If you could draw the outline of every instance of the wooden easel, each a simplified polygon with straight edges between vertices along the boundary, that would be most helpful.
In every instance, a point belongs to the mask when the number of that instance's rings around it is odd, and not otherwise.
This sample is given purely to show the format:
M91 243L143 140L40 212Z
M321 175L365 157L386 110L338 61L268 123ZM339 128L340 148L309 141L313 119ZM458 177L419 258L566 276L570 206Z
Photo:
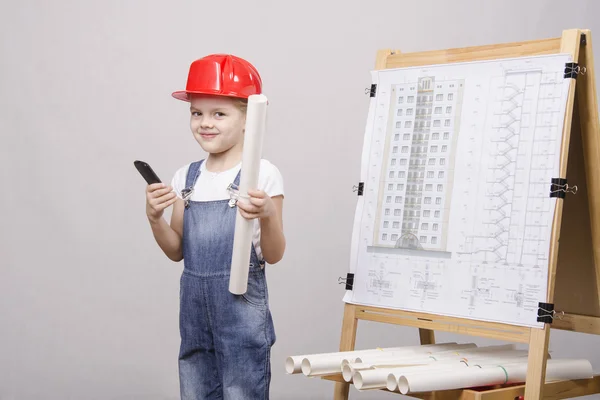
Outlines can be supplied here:
M498 339L510 342L529 344L528 373L525 385L501 387L484 390L456 390L414 394L409 396L427 399L444 399L481 400L514 399L524 394L526 400L546 398L559 399L600 393L600 375L591 379L555 382L544 384L550 328L595 334L600 334L600 133L592 50L591 34L589 30L572 29L563 31L562 37L544 40L404 54L398 51L382 50L377 53L376 69L383 69L561 53L570 53L581 70L571 81L563 130L560 163L560 178L567 178L568 186L578 186L577 194L567 193L565 198L558 201L553 221L548 280L547 303L554 304L555 316L551 323L546 323L543 329L531 328L420 313L345 304L339 351L354 350L358 320L367 320L415 327L419 328L421 344L434 343L434 330ZM335 382L334 400L348 399L349 385L339 375L322 377Z

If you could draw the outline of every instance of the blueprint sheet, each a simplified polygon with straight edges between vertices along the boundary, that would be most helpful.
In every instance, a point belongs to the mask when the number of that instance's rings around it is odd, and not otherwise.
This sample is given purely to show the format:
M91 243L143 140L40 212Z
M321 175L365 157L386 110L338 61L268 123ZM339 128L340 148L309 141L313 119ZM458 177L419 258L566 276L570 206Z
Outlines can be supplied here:
M430 313L534 327L543 326L536 322L538 303L546 300L550 241L556 198L549 196L551 179L558 177L563 124L570 79L564 79L565 64L572 61L570 55L555 55L375 71L370 74L377 93L370 101L361 166L361 182L365 182L363 195L358 197L352 239L350 272L354 273L353 289L346 292L344 302Z

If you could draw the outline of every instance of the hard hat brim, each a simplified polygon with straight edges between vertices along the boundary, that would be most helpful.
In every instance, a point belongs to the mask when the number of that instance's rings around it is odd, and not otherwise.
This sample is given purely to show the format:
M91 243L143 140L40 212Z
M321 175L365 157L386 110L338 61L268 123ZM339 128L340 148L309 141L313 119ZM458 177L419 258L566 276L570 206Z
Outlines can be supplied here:
M210 95L228 97L240 98L247 99L249 96L236 93L227 93L208 91L193 91L179 90L181 91L176 91L172 93L172 97L179 100L189 102L190 100L190 95L197 94Z

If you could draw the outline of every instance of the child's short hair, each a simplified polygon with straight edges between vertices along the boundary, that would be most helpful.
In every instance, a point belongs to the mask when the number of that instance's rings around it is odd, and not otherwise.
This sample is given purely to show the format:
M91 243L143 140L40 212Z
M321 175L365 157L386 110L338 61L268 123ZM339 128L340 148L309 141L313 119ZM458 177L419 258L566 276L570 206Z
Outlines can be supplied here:
M235 106L244 114L247 112L248 100L244 98L232 98L232 102L233 101Z

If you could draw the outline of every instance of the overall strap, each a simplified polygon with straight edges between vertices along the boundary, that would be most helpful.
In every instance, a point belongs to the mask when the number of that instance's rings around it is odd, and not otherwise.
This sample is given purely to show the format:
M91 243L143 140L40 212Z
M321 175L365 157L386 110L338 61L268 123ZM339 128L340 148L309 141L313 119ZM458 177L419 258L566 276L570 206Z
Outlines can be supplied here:
M188 188L193 188L200 174L200 167L202 164L204 160L202 160L191 163L189 167L186 179L185 187Z
M200 167L204 160L199 160L201 161L194 162L190 164L186 178L185 188L182 190L181 195L184 200L186 208L187 208L189 204L189 200L193 193L196 182L200 174Z

